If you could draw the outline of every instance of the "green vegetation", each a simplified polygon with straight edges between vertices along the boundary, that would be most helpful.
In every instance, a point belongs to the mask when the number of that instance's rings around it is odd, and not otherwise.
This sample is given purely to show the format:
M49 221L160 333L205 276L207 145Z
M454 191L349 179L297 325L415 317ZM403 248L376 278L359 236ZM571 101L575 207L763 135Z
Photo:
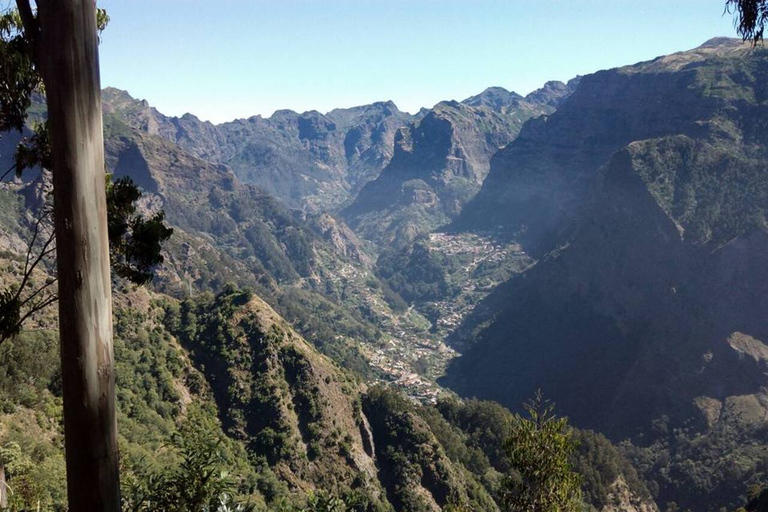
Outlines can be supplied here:
M546 512L552 510L564 512L577 512L581 507L581 477L571 469L569 458L577 447L567 426L567 418L555 418L553 405L544 401L540 393L524 406L529 417L524 417L518 414L514 416L511 435L505 444L511 467L517 474L508 480L506 487L505 502L512 512Z
M513 433L514 420L510 412L489 402L443 400L436 406L416 405L396 391L376 386L361 395L355 380L317 353L251 293L229 286L220 295L204 294L182 303L141 289L118 291L115 312L115 347L123 486L126 511L203 510L203 502L213 510L238 510L237 506L284 511L384 512L390 510L431 510L434 505L449 509L497 511L504 493L505 475L516 475L504 448L506 439ZM13 511L40 502L43 510L55 510L64 503L65 484L62 451L60 386L55 331L24 331L0 349L0 444L10 486L25 490L16 494ZM617 476L604 468L617 468L628 482L624 466L610 459L615 453L588 455L581 467L592 472L584 496L595 496ZM294 495L288 489L298 481L324 490ZM370 474L360 463L375 454L379 470Z
M759 487L755 487L753 491L750 496L749 501L744 508L749 512L768 512L768 488L766 488L761 491Z
M643 438L619 445L625 456L637 469L660 504L670 502L683 503L695 510L706 510L710 504L707 496L714 492L731 498L726 502L727 508L735 508L748 500L751 488L765 486L768 472L768 457L763 442L768 431L764 425L755 425L751 428L726 423L716 425L703 436L695 425L680 428L671 425L668 417L654 421L652 443L643 442Z
M159 480L161 473L183 461L183 457L173 452L178 448L183 456L186 442L199 442L192 434L194 425L205 425L207 434L218 429L214 405L208 398L206 382L189 363L178 345L162 326L164 311L159 303L154 303L140 290L122 298L135 301L133 308L117 307L115 313L115 345L121 457L125 475L124 484L132 486L140 474L153 476L141 485L154 485L170 479L173 473L169 473ZM23 331L20 335L6 342L0 349L0 445L6 450L6 476L14 492L10 503L13 510L35 509L39 500L42 510L60 510L66 502L59 360L56 332L50 331ZM221 466L238 475L235 485L226 487L233 500L250 494L249 488L255 488L256 473L248 463L243 447L224 437L217 448L226 461ZM197 383L202 387L197 393L190 394L189 389ZM269 478L269 473L262 472L262 479ZM132 491L127 487L124 491L128 497Z
M397 510L426 511L431 509L429 499L433 500L439 507L455 506L461 509L496 510L496 505L489 494L470 472L457 465L453 465L446 452L456 448L444 448L429 428L429 424L420 416L416 407L401 395L385 388L377 387L370 390L363 399L363 409L370 422L376 444L376 452L389 500Z
M577 448L570 456L571 469L580 475L584 502L590 504L592 512L599 511L611 503L611 494L615 494L617 490L617 482L621 481L638 500L653 501L652 495L644 481L630 462L604 435L592 431L572 429L571 433L572 439Z
M162 245L173 235L173 229L164 224L165 214L162 210L147 218L137 212L136 202L142 197L142 193L130 177L123 177L113 182L108 176L106 187L107 211L107 223L110 246L110 265L117 275L134 283L145 284L153 280L153 270L165 260L161 253Z
M557 225L566 243L479 305L493 287L534 263L517 245L470 233L422 233L453 217L476 190L478 176L449 175L442 159L420 160L460 146L455 125L495 134L494 149L509 135L494 116L478 120L462 106L447 104L427 120L421 149L403 132L397 159L394 195L382 194L382 208L359 221L362 231L392 237L374 267L350 240L339 240L261 191L240 184L225 167L196 158L172 142L136 130L148 110L134 105L127 114L110 112L105 119L110 167L123 178L108 186L116 221L109 227L126 259L112 263L135 281L145 281L160 246L148 244L129 254L124 249L138 196L125 177L130 175L165 208L177 229L156 287L173 298L118 282L114 315L118 405L125 504L128 510L256 510L329 512L577 510L596 512L623 500L646 504L655 499L668 510L735 508L763 512L768 464L764 418L764 343L753 337L730 350L724 341L738 327L757 336L764 331L763 272L768 192L764 177L766 53L758 51L751 60L718 57L675 71L618 70L585 79L588 86L623 92L650 89L652 96L613 98L616 118L592 132L594 104L575 106L577 121L556 117L529 125L522 162L510 176L525 176L528 168L542 181L570 189L553 170L559 162L581 182L597 182L578 229ZM14 490L11 510L60 510L64 502L60 375L55 333L47 316L0 347L0 461ZM583 425L615 427L615 439L634 436L617 448L602 434L573 428L540 399L516 415L496 403L443 397L434 405L416 404L393 389L361 382L376 380L358 342L379 349L398 333L406 343L427 341L425 313L439 336L455 327L476 304L482 315L463 325L483 332L479 355L464 380L513 405L542 382L570 396L559 403ZM0 190L0 226L10 234L21 230L22 196ZM523 209L549 201L567 209L579 201L556 191L526 199ZM278 158L276 148L251 145L233 163L243 168L250 159ZM660 90L685 106L668 119L652 109ZM296 121L305 135L330 133L313 114ZM149 217L148 234L167 239L162 216ZM546 214L523 223L528 237L552 219ZM430 374L429 352L412 365ZM3 261L17 267L23 257L3 252ZM552 154L543 149L542 133L554 147ZM658 413L657 406L679 415L671 419ZM600 389L588 387L596 374L601 376ZM514 147L499 158L515 162Z
M123 512L190 512L194 511L249 512L255 509L255 504L236 503L232 495L237 495L245 482L238 482L228 474L225 451L220 448L223 443L222 435L216 424L204 413L196 409L189 412L170 439L173 453L165 454L165 458L177 457L178 461L169 465L167 461L161 469L151 469L139 464L133 470L123 471Z
M631 439L621 447L661 506L675 501L682 509L709 511L735 508L745 502L749 485L765 485L765 356L746 356L746 352L765 345L766 326L761 297L766 297L765 262L768 204L765 115L768 54L763 48L748 52L737 40L712 40L699 49L585 77L566 105L543 122L528 122L520 137L496 154L496 164L475 201L465 208L463 229L509 235L540 261L495 290L463 321L470 348L451 364L443 383L466 395L498 400L514 408L524 396L541 387L578 426L603 432L615 442ZM733 339L749 332L743 346ZM605 496L592 494L590 501L603 501Z
M390 287L408 302L436 300L441 300L454 295L457 291L449 283L446 276L462 264L467 263L456 259L451 259L440 254L431 253L426 245L421 241L416 241L405 250L384 252L377 262L377 270L380 276L387 281Z

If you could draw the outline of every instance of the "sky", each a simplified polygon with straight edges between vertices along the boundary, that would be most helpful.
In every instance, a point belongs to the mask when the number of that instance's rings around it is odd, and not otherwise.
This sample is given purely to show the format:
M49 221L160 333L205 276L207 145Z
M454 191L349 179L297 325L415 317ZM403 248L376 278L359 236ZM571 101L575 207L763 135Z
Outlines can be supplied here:
M278 109L326 111L392 99L402 111L415 112L443 100L466 98L490 86L501 86L525 95L549 80L565 81L575 76L641 61L695 47L715 36L735 36L732 17L724 12L724 0L218 0L98 0L112 17L101 45L101 85L122 88L168 115L196 114L199 118L217 123L258 114L268 116Z

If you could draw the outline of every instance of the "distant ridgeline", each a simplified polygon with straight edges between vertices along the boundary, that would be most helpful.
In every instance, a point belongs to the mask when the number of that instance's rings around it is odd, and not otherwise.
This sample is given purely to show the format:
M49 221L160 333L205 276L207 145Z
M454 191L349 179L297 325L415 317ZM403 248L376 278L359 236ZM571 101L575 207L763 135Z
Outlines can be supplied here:
M142 211L164 210L175 231L151 287L136 289L115 280L115 322L119 420L126 496L138 496L148 474L181 466L187 440L213 439L237 496L266 509L287 511L336 496L352 511L501 510L505 477L516 478L503 451L512 416L502 405L443 393L433 378L461 395L494 401L515 410L540 388L571 419L580 447L570 462L583 476L584 497L591 510L653 512L666 507L710 511L736 508L768 480L768 51L717 38L694 50L543 87L525 97L494 87L461 102L447 101L410 116L388 102L322 113L283 111L217 125L189 116L168 117L117 88L103 91L107 170L117 177L130 176L143 190ZM0 459L20 487L25 505L54 508L65 501L56 310L34 316L19 337L0 346ZM12 284L21 271L30 227L47 194L41 176L29 173L21 180L0 184L0 289ZM11 158L18 136L0 137L0 164ZM411 396L441 397L419 405L392 388L421 385ZM34 104L32 119L44 114L43 104Z

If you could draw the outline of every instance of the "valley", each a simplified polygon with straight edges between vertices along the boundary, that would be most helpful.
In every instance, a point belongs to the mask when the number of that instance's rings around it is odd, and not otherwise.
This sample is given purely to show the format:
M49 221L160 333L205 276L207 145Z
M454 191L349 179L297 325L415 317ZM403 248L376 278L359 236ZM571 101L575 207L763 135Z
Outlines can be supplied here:
M112 275L119 439L126 500L139 499L165 467L183 468L192 444L213 440L232 495L263 511L299 512L335 496L338 506L311 512L374 512L507 511L510 487L525 479L510 462L511 437L527 402L541 392L567 421L567 437L578 441L564 463L579 473L579 507L588 512L734 511L768 484L768 134L768 50L719 37L691 50L545 85L524 96L494 86L461 101L447 100L411 115L388 100L321 113L284 110L213 125L190 114L173 117L115 87L102 91L105 162L110 181L129 178L140 188L137 211L146 217L160 212L173 232L145 287ZM29 500L48 510L62 510L65 497L61 378L55 305L31 315L19 332L0 345L0 450L0 468L27 486ZM0 182L0 290L10 297L29 262L26 245L49 201L50 173L34 167ZM44 97L34 96L24 130L0 138L0 165L12 167L15 149L47 115ZM51 256L36 271L31 282L57 286Z

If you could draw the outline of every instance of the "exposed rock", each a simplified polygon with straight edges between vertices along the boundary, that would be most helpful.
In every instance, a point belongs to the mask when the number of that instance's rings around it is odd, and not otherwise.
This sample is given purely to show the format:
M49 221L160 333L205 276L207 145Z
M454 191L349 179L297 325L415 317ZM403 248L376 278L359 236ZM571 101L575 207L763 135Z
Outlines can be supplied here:
M399 130L395 138L395 150L392 160L376 179L362 189L352 204L343 211L344 217L352 228L363 237L387 248L402 247L419 235L435 229L459 215L463 207L479 189L489 170L489 162L492 155L515 138L523 123L530 118L553 111L551 106L524 99L520 96L495 86L460 103L455 101L441 102L416 121Z
M601 512L658 512L659 509L653 501L648 499L642 499L632 493L621 475L611 486L608 498L608 503L601 510Z
M138 131L169 140L193 155L209 162L228 165L243 182L258 185L290 206L309 211L333 209L345 202L367 182L374 179L391 158L394 133L412 118L399 110L392 102L381 102L354 108L334 110L325 115L312 111L301 114L287 110L278 110L269 118L255 116L216 125L201 121L190 113L178 118L165 116L142 100L135 100L125 91L108 87L103 94L105 114L117 117Z

